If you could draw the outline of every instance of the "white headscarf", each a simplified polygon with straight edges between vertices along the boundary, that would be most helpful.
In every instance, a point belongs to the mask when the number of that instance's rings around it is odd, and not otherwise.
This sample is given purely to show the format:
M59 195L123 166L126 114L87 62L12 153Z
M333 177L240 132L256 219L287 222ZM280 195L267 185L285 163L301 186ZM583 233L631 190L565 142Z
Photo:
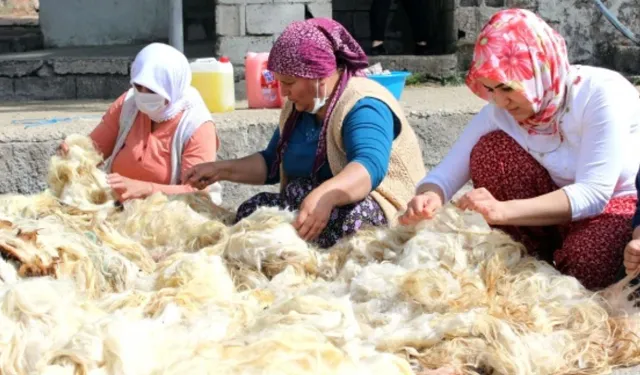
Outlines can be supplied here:
M131 84L141 85L153 91L166 99L169 103L162 112L152 117L152 121L161 122L166 121L174 117L186 109L205 104L198 91L191 86L192 75L189 63L185 55L170 45L159 43L152 43L142 49L137 55L131 67Z

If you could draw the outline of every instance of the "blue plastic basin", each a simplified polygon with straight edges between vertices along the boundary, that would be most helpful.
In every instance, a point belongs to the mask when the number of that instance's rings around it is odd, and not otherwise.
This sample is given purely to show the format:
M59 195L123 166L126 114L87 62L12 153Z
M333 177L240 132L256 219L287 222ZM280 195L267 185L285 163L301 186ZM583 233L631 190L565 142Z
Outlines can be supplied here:
M391 71L390 74L378 74L370 75L367 77L379 83L390 91L394 96L399 101L405 86L406 78L412 73L405 71Z

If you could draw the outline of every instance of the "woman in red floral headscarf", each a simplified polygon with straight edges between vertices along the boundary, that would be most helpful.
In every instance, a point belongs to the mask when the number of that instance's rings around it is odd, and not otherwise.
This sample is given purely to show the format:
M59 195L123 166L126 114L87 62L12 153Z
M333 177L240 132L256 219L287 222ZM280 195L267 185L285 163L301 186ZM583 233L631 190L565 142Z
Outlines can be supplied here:
M624 77L612 71L596 67L569 65L565 40L538 16L526 10L508 9L495 14L481 32L476 42L473 61L466 82L474 93L490 102L475 116L440 164L419 183L417 193L399 222L406 224L429 218L470 179L475 188L461 197L457 203L460 208L477 211L494 227L503 229L525 245L531 253L550 262L563 273L574 276L588 288L598 289L613 283L622 264L623 249L631 237L631 222L637 199L634 184L640 161L640 99L637 91Z

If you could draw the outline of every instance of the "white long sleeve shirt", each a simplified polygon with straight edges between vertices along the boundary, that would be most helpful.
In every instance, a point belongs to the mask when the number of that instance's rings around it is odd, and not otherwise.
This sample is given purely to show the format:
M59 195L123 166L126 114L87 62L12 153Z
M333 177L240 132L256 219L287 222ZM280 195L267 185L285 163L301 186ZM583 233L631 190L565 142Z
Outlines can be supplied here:
M542 136L531 135L506 111L491 104L486 105L469 123L443 160L422 179L419 184L432 183L440 187L448 201L470 178L470 154L473 147L483 135L496 130L502 130L511 136L547 170L553 180L569 197L573 221L595 216L601 213L611 198L626 195L635 195L635 177L640 165L640 95L634 86L616 72L602 68L587 66L577 66L582 81L568 97L570 109L561 119L560 130L564 136L564 142L544 140Z

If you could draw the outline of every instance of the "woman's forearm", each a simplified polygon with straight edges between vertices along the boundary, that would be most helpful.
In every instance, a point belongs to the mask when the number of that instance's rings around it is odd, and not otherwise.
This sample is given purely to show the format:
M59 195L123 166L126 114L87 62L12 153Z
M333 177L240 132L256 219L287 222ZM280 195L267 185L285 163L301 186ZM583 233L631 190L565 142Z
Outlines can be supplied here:
M223 160L219 161L221 167L226 171L225 175L227 176L225 180L236 183L255 185L264 185L267 177L267 168L266 163L263 157L260 153L256 153L239 159L229 160Z
M178 194L188 193L193 192L199 190L191 186L186 184L176 185L169 185L154 183L149 183L151 186L151 193L150 195L155 193L160 192L167 195Z
M329 195L330 199L334 206L342 206L360 201L366 198L371 191L371 178L365 167L355 161L348 164L342 171L332 178L321 184L317 189L324 193Z
M512 200L504 202L506 215L505 222L506 225L526 226L542 226L564 224L572 221L572 212L570 202L564 190L560 189L553 192L533 198L527 199Z

